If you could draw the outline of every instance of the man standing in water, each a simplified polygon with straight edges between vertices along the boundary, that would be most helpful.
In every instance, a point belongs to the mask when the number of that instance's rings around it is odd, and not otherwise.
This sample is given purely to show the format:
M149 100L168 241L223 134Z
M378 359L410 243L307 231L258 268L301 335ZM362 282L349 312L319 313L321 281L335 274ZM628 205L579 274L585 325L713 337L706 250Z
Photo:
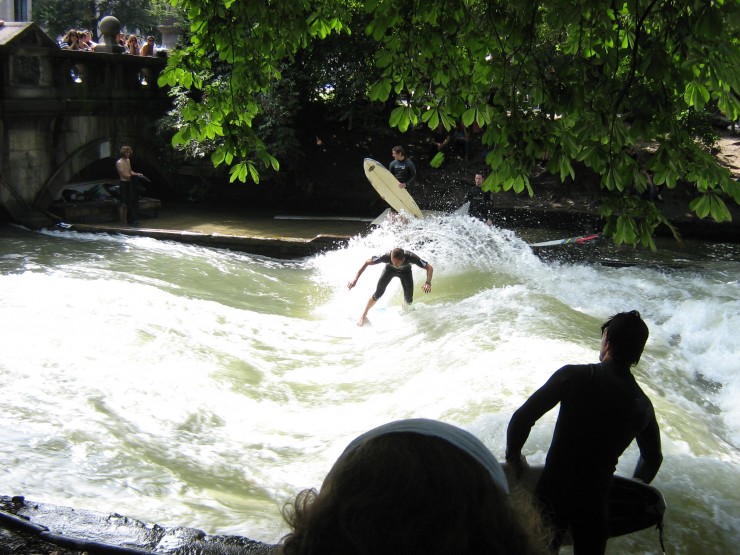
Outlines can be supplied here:
M467 191L466 199L470 204L468 214L473 217L483 221L488 225L492 225L492 207L493 193L490 191L483 191L482 186L484 179L481 172L475 174L474 179L474 185Z
M413 253L399 248L395 248L391 251L381 256L375 256L365 261L354 279L348 283L348 290L354 287L367 266L382 263L386 265L378 281L375 293L369 299L363 313L358 321L358 325L362 326L366 321L368 312L384 293L390 280L394 277L398 277L401 281L404 293L405 302L410 305L413 300L413 280L411 264L414 264L427 271L427 277L422 289L425 293L431 292L433 269L431 265Z
M615 314L603 324L599 364L567 365L561 368L514 413L508 426L506 459L519 477L527 466L521 451L532 427L541 416L560 403L560 410L542 474L536 487L536 494L542 505L543 515L555 531L551 547L556 554L566 531L570 527L575 554L604 554L608 537L608 496L619 457L635 438L641 453L633 477L649 484L657 473L662 461L660 434L652 403L638 385L629 368L639 361L649 334L648 329L637 311Z
M392 150L392 155L394 159L389 165L389 170L399 182L398 186L405 189L415 184L416 178L416 169L414 163L406 157L404 148L400 146L395 146Z
M119 209L120 220L122 224L138 225L138 194L137 185L134 178L139 177L144 178L143 174L132 171L130 158L133 153L132 147L126 145L122 147L120 151L121 157L116 163L116 167L119 177L119 191L121 203Z

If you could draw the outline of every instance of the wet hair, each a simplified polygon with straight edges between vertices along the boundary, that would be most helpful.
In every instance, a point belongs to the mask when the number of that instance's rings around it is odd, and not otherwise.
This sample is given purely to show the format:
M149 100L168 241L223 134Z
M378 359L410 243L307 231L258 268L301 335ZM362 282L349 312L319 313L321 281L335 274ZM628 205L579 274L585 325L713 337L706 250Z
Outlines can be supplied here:
M405 156L405 151L403 147L401 146L395 146L392 148L392 152Z
M403 249L398 247L394 248L391 252L391 257L397 259L403 259L405 253Z
M606 331L606 339L609 345L609 353L614 361L632 366L638 363L649 335L649 330L636 309L631 311L619 313L612 316L601 326L602 334Z
M496 482L489 471L471 454L442 438L413 432L394 432L364 440L355 448L344 453L329 472L319 493L312 488L299 493L294 502L284 507L283 514L293 531L281 541L282 555L448 555L452 553L459 555L547 555L546 534L533 504L514 501Z

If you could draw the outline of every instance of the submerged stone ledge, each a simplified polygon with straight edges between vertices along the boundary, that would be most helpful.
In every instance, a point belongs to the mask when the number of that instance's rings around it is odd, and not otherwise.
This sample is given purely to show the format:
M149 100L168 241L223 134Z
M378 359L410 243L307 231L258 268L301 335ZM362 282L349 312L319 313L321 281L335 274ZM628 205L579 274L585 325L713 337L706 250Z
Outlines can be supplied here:
M62 230L92 233L118 234L130 236L150 237L155 239L218 248L222 248L276 258L297 258L309 256L344 246L348 243L350 237L326 234L321 234L309 239L286 237L263 237L221 234L217 233L203 233L186 230L175 230L143 227L115 227L103 225L87 224L72 224Z
M183 527L166 527L134 519L114 513L108 514L31 501L21 496L0 496L0 555L77 555L85 552L91 555L147 555L153 553L180 555L273 555L276 551L275 546L240 536L209 535L198 529Z

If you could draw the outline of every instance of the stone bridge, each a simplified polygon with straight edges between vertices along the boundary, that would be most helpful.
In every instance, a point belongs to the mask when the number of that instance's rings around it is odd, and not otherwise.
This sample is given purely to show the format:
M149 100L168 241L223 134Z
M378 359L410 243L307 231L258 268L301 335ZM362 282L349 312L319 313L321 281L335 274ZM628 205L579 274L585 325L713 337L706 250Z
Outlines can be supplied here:
M156 81L166 62L166 58L134 56L114 53L63 50L35 24L7 22L0 27L0 218L36 227L48 224L47 208L68 183L99 178L116 180L115 164L121 145L128 144L134 149L133 166L164 188L172 178L157 160L161 158L154 124L171 106L166 92L157 86Z

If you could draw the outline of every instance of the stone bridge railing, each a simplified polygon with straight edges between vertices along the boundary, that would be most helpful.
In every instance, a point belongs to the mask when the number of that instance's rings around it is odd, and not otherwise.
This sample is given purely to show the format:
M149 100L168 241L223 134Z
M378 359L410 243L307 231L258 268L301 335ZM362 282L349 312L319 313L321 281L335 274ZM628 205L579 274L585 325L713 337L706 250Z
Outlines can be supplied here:
M107 113L125 113L132 104L143 110L161 111L162 107L168 105L167 94L156 85L158 76L166 64L166 58L55 49L27 51L20 49L5 60L7 70L0 78L2 90L2 116L7 117L28 113L65 112L79 110L90 111L111 110Z
M154 124L171 106L167 92L157 87L157 78L166 65L166 58L136 56L114 53L61 50L49 40L21 41L0 51L0 205L14 220L26 223L38 217L66 182L97 159L117 158L117 151L122 143L131 144L137 152L137 160L157 160L149 141L154 135Z

